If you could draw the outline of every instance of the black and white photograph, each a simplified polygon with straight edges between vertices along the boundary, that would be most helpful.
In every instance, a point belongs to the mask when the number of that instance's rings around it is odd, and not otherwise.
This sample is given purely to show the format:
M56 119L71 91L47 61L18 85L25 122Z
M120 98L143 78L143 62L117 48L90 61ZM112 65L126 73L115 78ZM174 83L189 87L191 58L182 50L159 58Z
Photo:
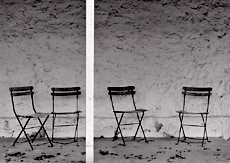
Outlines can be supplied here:
M230 162L230 99L230 1L226 0L84 0L0 0L0 76L0 87L1 93L0 106L0 162L10 162L15 163L22 162L35 163L39 162L62 163L226 163Z
M1 92L0 145L1 154L0 162L29 162L86 162L85 145L85 113L86 68L86 58L85 54L86 44L86 9L84 0L78 0L76 1L68 0L0 0L0 30L1 36L0 40L1 84Z
M229 41L230 1L206 0L122 0L117 1L105 0L95 0L95 69L94 73L95 79L95 116L94 120L95 126L94 130L95 138L95 162L100 163L167 163L171 162L192 163L219 163L230 162L229 143L230 132L229 128L230 120L229 103L230 91L229 82L230 54ZM135 96L133 101L132 96Z

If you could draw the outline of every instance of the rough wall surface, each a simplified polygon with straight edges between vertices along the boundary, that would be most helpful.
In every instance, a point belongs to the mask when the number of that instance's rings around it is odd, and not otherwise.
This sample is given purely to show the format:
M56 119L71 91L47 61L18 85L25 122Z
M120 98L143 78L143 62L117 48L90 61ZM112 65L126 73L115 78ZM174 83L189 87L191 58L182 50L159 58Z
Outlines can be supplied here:
M134 85L136 88L136 101L137 106L148 110L144 123L144 127L148 136L178 136L179 124L179 120L175 111L182 109L182 101L181 88L184 86L208 86L213 88L213 93L211 98L210 117L208 127L209 136L222 136L229 139L230 133L229 128L230 120L229 122L230 74L230 53L229 43L230 3L227 1L175 1L168 0L158 1L133 1L135 0L127 1L123 0L119 1L109 1L97 0L95 7L95 136L113 136L116 125L107 91L107 86L119 86ZM193 136L199 136L200 132L193 129L188 131ZM135 128L126 128L128 131L127 135L131 135L135 132Z
M35 104L37 111L44 112L51 112L52 107L51 96L51 87L58 86L80 86L82 89L79 106L82 111L82 126L80 135L85 136L85 88L85 3L83 0L73 1L69 0L41 1L19 0L5 1L0 2L0 63L1 67L0 72L0 89L1 93L0 104L0 113L1 111L0 126L1 136L16 136L20 130L18 123L15 121L9 94L9 87L16 86L22 86L33 85L35 89ZM46 126L50 128L50 119ZM63 102L63 106L70 105ZM26 104L25 111L29 109Z
M182 103L181 86L210 86L214 88L211 100L210 117L208 127L209 136L222 136L226 139L230 137L229 126L229 106L230 86L229 25L230 21L229 14L230 3L226 0L222 1L213 0L207 1L190 0L184 1L173 0L113 1L97 0L95 6L95 136L112 136L116 125L106 88L110 86L135 85L137 106L148 109L144 122L144 127L147 136L155 137L170 136L178 136L179 122L175 111L181 109ZM85 4L83 0L73 1L56 0L52 1L18 1L14 0L10 1L5 0L0 3L0 25L1 29L0 48L1 77L0 84L1 96L0 100L1 110L0 127L1 136L16 136L19 130L18 124L14 118L8 88L14 86L33 85L35 89L35 104L38 111L51 111L51 105L50 88L54 86L71 86L76 85L82 87L82 94L80 100L80 107L83 111L79 136L85 136L85 38ZM128 127L125 134L130 135L134 134L135 128ZM193 130L188 130L190 135L197 136L201 134ZM57 132L60 137L65 133L70 131ZM50 128L50 120L46 127ZM66 121L64 118L59 121Z

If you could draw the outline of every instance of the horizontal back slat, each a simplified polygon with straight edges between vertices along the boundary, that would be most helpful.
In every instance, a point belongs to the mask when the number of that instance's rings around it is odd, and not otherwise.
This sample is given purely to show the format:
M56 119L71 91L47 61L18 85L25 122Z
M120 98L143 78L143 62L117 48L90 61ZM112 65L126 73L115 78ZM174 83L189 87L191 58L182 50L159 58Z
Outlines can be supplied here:
M78 91L82 88L78 87L54 87L50 89L53 91Z
M192 96L209 96L213 93L206 93L192 92L182 92L182 94L184 94Z
M112 95L126 95L135 94L135 91L114 91L116 92L111 91L107 94Z
M135 94L135 91L132 91L136 88L133 86L126 86L122 87L109 87L107 88L109 92L107 93L110 95L128 95Z
M197 91L201 92L206 91L212 91L212 88L210 87L183 87L183 90L188 91Z
M13 96L22 96L34 94L34 92L30 92L26 91L28 92L16 92L10 94Z
M129 90L133 90L136 88L133 86L126 86L124 87L108 87L107 89L110 91L120 91Z
M70 96L75 95L79 95L82 93L79 91L75 92L63 92L51 93L52 96Z
M9 90L12 91L24 91L33 90L33 86L25 86L23 87L10 87Z
M11 93L11 96L20 96L31 95L35 93L31 90L33 90L33 86L26 86L22 87L10 87L9 89Z
M81 87L54 87L50 89L54 92L51 93L52 96L67 96L80 95L81 93L80 91Z

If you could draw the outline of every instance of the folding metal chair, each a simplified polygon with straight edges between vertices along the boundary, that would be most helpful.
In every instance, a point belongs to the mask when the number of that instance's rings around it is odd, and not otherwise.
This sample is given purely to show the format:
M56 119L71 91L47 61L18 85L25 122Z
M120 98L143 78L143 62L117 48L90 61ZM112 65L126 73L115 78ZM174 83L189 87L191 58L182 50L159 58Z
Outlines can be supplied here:
M142 122L144 115L147 110L143 109L137 109L136 106L134 98L135 90L134 92L135 87L133 86L127 86L123 87L109 87L107 88L109 92L108 93L110 97L111 102L114 115L117 123L117 127L115 131L114 138L113 138L114 140L118 139L118 134L120 133L123 143L124 147L125 146L125 142L124 137L122 133L121 126L128 125L137 125L137 128L133 139L135 140L138 132L139 128L141 128L145 141L148 142L145 135L144 130L142 126ZM120 110L115 109L114 103L113 96L131 96L132 98L132 104L134 108L135 109L130 110L118 109ZM124 114L136 114L137 118L137 122L131 123L121 123L124 116Z
M78 131L79 115L82 111L81 112L78 108L78 100L80 93L81 95L80 89L82 88L78 87L55 87L51 88L52 94L51 92L52 97L53 107L52 114L53 114L52 133L52 143L54 140L54 128L57 127L63 127L74 126L75 128L74 136L73 139L75 143L76 141L78 146ZM61 108L57 106L55 106L55 98L57 102L57 97L61 97L63 101L64 99L62 98L66 97L65 101L67 101L67 98L70 98L69 100L73 100L71 97L73 97L75 96L76 101L76 105L75 109L72 109L71 107L70 112L68 109L68 111L63 108ZM56 119L58 115L59 117L68 116L68 115L70 116L71 115L76 116L76 122L74 123L64 124L60 124L60 123L55 125L55 119ZM60 102L60 99L59 100Z
M209 112L209 107L210 99L212 88L208 87L183 87L183 92L182 90L183 98L183 110L175 111L180 114L179 115L180 125L179 134L177 143L178 145L179 141L186 142L186 138L191 139L202 140L202 145L203 147L204 143L205 140L209 141L208 139L207 130L206 125L207 127L207 120ZM199 127L203 128L203 134L202 138L188 137L185 134L185 129L183 129L187 126L194 127ZM188 115L189 117L198 116L199 118L199 114L201 117L201 123L196 121L192 120L192 122L188 122ZM181 140L180 141L181 130L183 134L183 139Z
M43 130L51 146L53 146L53 145L48 135L44 126L46 122L49 117L50 113L37 113L35 109L33 96L34 94L33 90L33 86L26 86L24 87L13 87L9 88L12 102L13 110L14 113L16 118L18 121L21 127L21 130L19 134L15 140L13 144L13 146L15 145L22 133L24 133L27 140L27 141L33 151L33 147L32 144L38 135L41 130ZM26 111L18 105L22 105L24 99L25 102L27 99L32 102L32 112L31 114L27 114L24 112L31 112L28 110ZM29 138L26 132L27 129L32 129L34 128L39 128L39 129L31 140ZM39 126L35 126L27 127L27 126L32 118L38 119L40 125ZM17 114L20 112L19 109L23 110L24 114ZM17 97L17 101L15 104L16 98L15 100L16 96L20 96L22 98ZM26 121L24 125L23 124L23 119L26 119ZM42 123L41 118L44 118L44 120ZM30 98L27 97L30 96ZM17 110L16 108L17 105Z

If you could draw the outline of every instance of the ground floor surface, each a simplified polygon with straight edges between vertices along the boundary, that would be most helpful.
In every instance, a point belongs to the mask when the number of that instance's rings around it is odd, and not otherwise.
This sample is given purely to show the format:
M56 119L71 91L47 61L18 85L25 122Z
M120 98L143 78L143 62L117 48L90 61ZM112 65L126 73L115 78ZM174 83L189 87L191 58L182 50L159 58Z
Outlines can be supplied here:
M168 163L172 162L177 163L179 162L184 163L221 163L230 162L230 142L221 138L210 138L211 142L206 143L203 148L200 143L191 143L189 144L181 142L176 146L177 138L148 138L149 142L147 144L144 140L134 141L130 138L126 138L126 146L121 145L122 143L121 139L114 141L110 138L101 138L96 138L94 144L94 163L99 163ZM0 158L0 162L25 162L34 163L38 162L63 163L82 163L86 162L85 143L85 138L80 138L78 147L76 142L67 144L69 140L59 140L59 143L54 143L54 147L49 147L49 145L44 139L36 140L34 144L34 150L31 150L28 143L18 143L14 146L12 146L14 139L12 138L0 138L0 150L1 154Z

